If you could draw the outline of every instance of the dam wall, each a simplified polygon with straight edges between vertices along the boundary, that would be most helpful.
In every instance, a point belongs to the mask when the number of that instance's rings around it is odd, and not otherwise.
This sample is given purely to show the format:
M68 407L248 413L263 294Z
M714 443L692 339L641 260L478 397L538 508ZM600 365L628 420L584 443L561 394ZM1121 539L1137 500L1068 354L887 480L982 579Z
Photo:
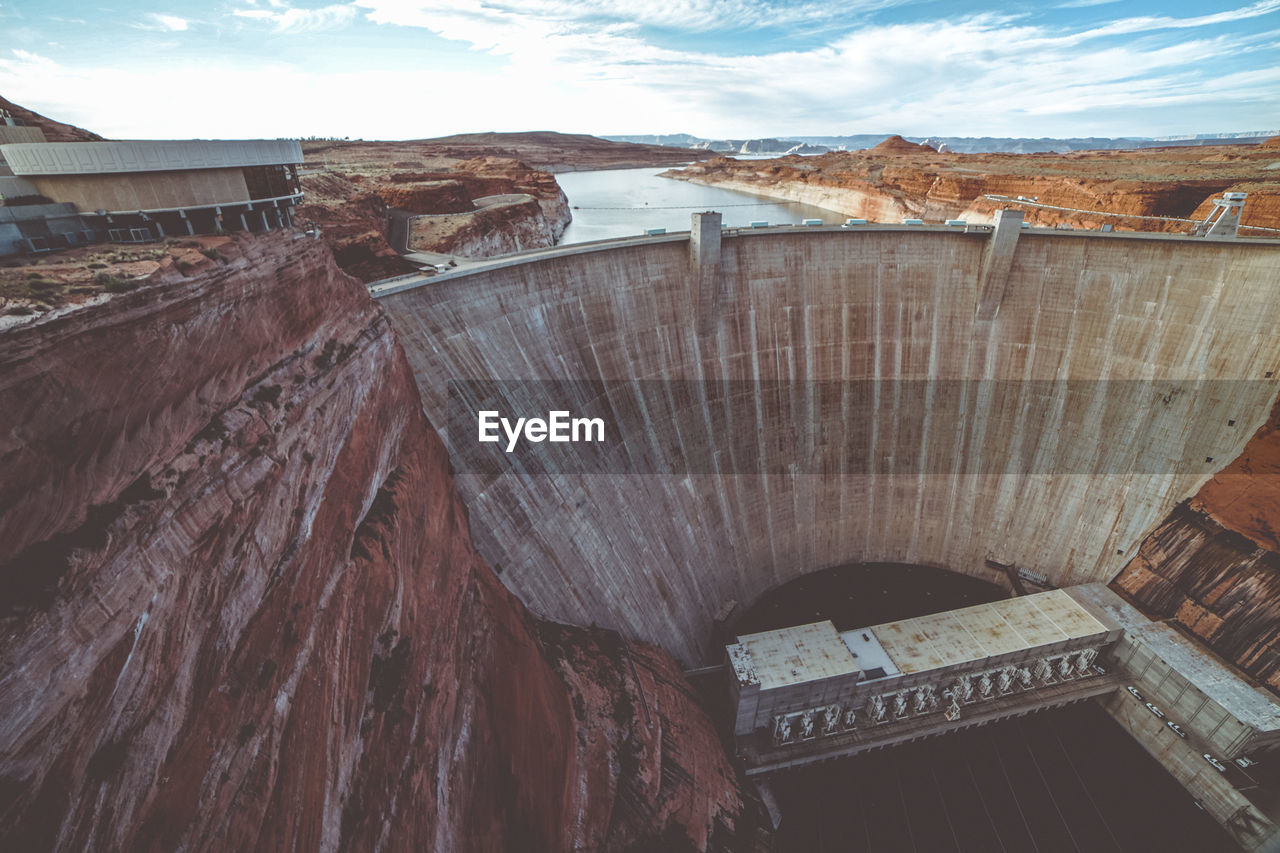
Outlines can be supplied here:
M987 561L1033 569L1058 586L1111 580L1168 512L1235 457L1268 416L1280 376L1280 246L1274 243L1023 230L997 303L978 311L989 232L873 226L859 229L768 229L723 233L715 301L700 300L688 238L676 235L529 253L416 284L373 289L396 327L420 387L427 416L445 437L479 549L521 599L546 618L609 627L658 644L688 663L709 658L713 617L808 572L853 561L931 564L1008 584ZM477 441L475 417L496 379L527 408L502 414L533 416L542 402L606 421L607 443L532 460Z

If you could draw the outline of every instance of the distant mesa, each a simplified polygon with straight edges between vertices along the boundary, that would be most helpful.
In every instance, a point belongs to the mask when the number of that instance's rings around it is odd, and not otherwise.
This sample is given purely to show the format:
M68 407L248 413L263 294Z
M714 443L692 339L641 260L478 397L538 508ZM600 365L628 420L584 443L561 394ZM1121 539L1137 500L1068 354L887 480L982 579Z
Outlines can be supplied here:
M1089 150L1127 150L1153 148L1231 145L1256 145L1278 134L1280 130L1202 133L1173 137L1082 137L1058 138L929 136L909 138L930 146L940 152L955 153L1060 153ZM743 140L709 139L686 134L611 136L607 138L619 141L669 145L727 153L823 153L819 151L790 152L789 147L802 144L831 151L869 150L885 141L889 133L863 133L848 135L798 135L774 142L784 143L784 147L775 149L741 150L744 142L755 144L767 140Z
M1273 136L1258 144L1260 148L1273 149L1280 149L1280 136Z
M905 153L936 153L936 149L929 145L922 143L918 144L910 142L896 134L889 137L874 147L873 151L882 152Z

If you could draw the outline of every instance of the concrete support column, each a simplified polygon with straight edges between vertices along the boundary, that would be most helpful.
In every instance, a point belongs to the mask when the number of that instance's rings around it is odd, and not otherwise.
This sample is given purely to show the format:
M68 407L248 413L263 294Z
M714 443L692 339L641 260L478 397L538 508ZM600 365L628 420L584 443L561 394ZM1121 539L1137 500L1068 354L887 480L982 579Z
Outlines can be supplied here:
M265 231L270 231L271 227L268 221L267 215L265 209L259 211L259 215L261 220L262 228Z
M695 288L694 301L699 334L708 334L713 330L718 314L720 268L721 256L722 213L709 211L692 214L690 241L690 256L691 282Z
M1005 293L1013 259L1021 229L1023 214L1020 210L1003 209L996 212L993 232L986 247L979 276L977 316L978 320L993 320L997 314Z
M194 235L195 231L194 227L190 219L187 215L186 211L179 211L179 215L185 225L189 235Z

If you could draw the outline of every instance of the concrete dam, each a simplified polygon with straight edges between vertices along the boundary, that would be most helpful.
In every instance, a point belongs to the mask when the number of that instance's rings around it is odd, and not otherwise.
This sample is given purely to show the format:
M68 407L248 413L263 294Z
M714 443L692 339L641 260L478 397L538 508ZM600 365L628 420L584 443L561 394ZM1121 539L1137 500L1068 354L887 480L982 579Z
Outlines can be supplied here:
M1166 513L1234 458L1266 418L1280 384L1280 243L1026 229L1004 211L993 227L880 226L722 230L716 214L696 214L692 232L524 253L430 279L374 287L408 354L429 418L446 440L480 551L530 609L553 620L602 626L660 645L688 664L718 659L712 624L781 584L820 569L859 561L937 566L1009 585L1001 566L1025 568L1058 586L1111 580ZM559 409L605 421L605 441L598 445L532 445L528 453L477 440L477 413L484 408L527 418Z

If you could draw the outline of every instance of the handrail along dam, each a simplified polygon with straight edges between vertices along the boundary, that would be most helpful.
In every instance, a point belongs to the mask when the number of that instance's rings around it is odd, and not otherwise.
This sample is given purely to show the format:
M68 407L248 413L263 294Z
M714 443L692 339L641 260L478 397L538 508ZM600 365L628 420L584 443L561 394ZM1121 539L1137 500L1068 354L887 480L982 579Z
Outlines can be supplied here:
M1027 568L1059 586L1111 580L1158 521L1236 455L1265 420L1280 386L1280 242L1019 229L1016 214L986 229L937 227L781 228L721 232L718 215L701 214L690 234L614 241L511 256L437 278L373 288L408 353L429 417L445 436L481 551L532 610L551 619L604 626L660 645L689 664L715 659L714 618L808 572L852 562L924 563L1008 584L988 562ZM599 466L537 470L477 442L474 430L443 429L459 381L543 381L571 411L602 414L615 429Z

